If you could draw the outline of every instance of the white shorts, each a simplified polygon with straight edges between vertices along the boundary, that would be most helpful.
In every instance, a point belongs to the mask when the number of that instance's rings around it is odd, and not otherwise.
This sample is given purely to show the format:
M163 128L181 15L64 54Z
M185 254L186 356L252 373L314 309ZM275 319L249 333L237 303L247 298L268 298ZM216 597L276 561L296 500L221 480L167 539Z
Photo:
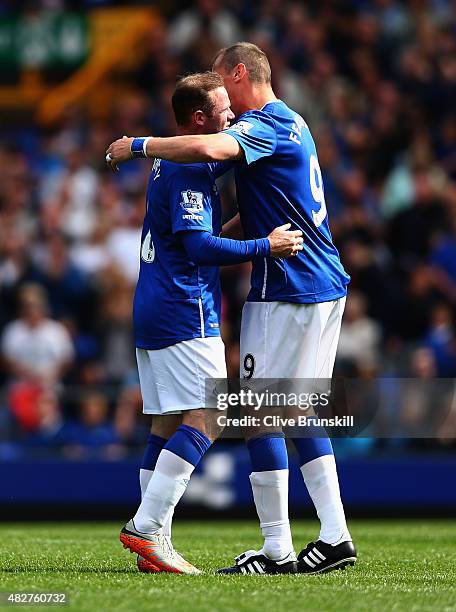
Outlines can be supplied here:
M194 338L165 348L156 350L136 349L136 353L143 404L143 410L144 414L159 415L215 406L206 406L206 378L226 378L225 346L220 337Z
M240 378L297 378L314 379L318 378L331 379L333 370L346 297L334 301L311 304L300 304L280 302L246 302L243 308L242 315L240 345Z

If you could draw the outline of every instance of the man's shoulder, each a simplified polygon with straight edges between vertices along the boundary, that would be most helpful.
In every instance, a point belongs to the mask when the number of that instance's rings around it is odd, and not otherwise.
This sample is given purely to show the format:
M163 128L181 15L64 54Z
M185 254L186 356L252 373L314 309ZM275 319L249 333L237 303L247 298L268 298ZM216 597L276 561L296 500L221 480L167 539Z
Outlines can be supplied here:
M283 101L279 99L277 99L266 103L262 108L249 110L239 116L239 120L247 120L250 118L254 118L265 121L272 120L276 117L283 117L296 115L298 113L292 109Z
M243 113L243 114L239 116L235 123L230 126L226 131L232 131L244 133L247 133L259 123L274 126L274 120L270 113L263 109L253 109Z
M282 101L274 101L267 104L261 109L252 109L247 111L240 115L234 124L227 128L226 132L232 134L235 138L239 137L243 138L251 135L257 137L270 138L274 138L273 134L277 132L279 122L285 118L285 112L280 106L284 106L290 114L292 112Z
M21 319L17 319L8 323L5 327L3 331L3 338L9 338L20 335L24 333L26 327L24 323Z
M265 105L261 111L263 114L276 124L280 125L282 123L289 124L289 121L296 122L300 125L308 127L305 121L298 112L289 107L286 103L281 100L276 100Z
M165 160L160 160L160 169L159 174L165 180L165 184L168 189L170 189L176 184L185 179L190 179L193 183L195 180L205 182L214 182L214 172L209 163L203 162L187 163L185 164L173 162ZM153 183L153 174L150 179ZM156 172L154 177L157 177Z
M51 335L55 337L64 338L68 337L68 333L66 328L61 322L51 319L45 319L40 325L39 330L42 334Z
M168 175L185 174L192 172L201 172L210 173L209 164L205 162L183 163L178 163L166 160L160 160L160 167L162 171Z

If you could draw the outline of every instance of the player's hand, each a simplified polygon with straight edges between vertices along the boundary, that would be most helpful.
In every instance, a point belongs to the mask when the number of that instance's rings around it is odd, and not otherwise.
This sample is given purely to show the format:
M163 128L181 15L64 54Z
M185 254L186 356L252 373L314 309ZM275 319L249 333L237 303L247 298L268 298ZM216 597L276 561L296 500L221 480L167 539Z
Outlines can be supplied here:
M272 257L279 258L284 258L296 255L303 249L303 244L302 231L298 230L289 231L292 224L288 223L274 229L269 235L268 237L270 244L270 253Z
M106 151L106 162L110 168L114 171L119 171L118 164L131 159L131 145L133 138L131 137L123 136L122 139L119 139L109 145L108 149Z

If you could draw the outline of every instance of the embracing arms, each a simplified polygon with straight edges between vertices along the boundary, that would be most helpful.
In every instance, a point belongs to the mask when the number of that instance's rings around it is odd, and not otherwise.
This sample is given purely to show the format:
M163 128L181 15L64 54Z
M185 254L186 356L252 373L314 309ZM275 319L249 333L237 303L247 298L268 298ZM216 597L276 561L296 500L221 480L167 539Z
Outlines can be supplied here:
M214 236L210 232L194 230L181 232L184 247L190 259L198 265L231 265L245 262L260 257L287 257L295 255L303 248L302 231L289 231L290 224L286 224L273 230L267 238L248 240L236 240Z
M142 139L135 139L126 136L113 142L106 151L106 161L114 171L118 169L118 164L133 158L131 147L133 141L143 140L144 148L138 157L159 158L178 163L211 162L242 159L243 151L237 140L228 134L219 133L204 135L188 135L162 138L150 137Z

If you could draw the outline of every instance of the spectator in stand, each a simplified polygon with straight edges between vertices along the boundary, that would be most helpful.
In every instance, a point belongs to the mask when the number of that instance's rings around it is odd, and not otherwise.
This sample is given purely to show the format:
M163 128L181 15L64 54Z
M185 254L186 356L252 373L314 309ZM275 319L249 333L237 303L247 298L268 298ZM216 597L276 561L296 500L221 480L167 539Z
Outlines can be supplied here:
M27 284L22 287L19 297L20 316L5 327L1 341L1 350L10 380L15 381L27 381L39 384L54 384L60 381L73 360L73 348L71 339L65 327L60 322L48 318L48 303L46 294L41 286L34 284Z
M454 324L454 317L451 309L445 302L435 305L431 313L431 327L425 339L426 346L433 352L438 376L443 378L447 377L452 378L456 376L456 338Z
M139 271L139 252L141 241L141 235L144 212L144 193L134 194L133 201L124 207L122 219L112 230L109 235L106 242L107 253L109 257L110 262L119 268L124 276L133 287L136 283Z
M446 204L449 221L449 225L440 234L435 237L432 250L430 254L430 263L439 271L445 275L447 283L451 285L454 295L455 302L456 300L456 219L455 215L456 211L456 186L454 186L446 192L447 199Z
M49 448L53 449L61 447L65 443L67 434L65 423L60 407L58 398L54 389L48 387L41 388L36 402L36 423L32 430L30 430L24 441L26 445L30 447L44 449Z
M49 194L45 205L56 209L60 222L60 229L67 235L75 240L86 240L90 235L96 222L96 210L95 206L99 180L98 173L86 162L87 152L73 144L66 153L66 165L56 177L53 173L49 178L52 180L43 181L42 187L43 197Z
M67 106L60 119L44 130L30 115L24 123L19 114L4 123L0 145L0 334L4 365L0 373L1 381L26 380L26 386L15 389L4 417L11 418L13 402L16 421L8 429L32 432L36 425L43 379L61 380L68 363L74 364L67 379L86 390L107 384L118 409L114 420L124 442L136 437L133 404L123 393L122 382L133 366L131 331L131 287L137 275L139 234L144 208L144 189L152 162L126 164L120 173L111 176L104 166L104 147L119 134L167 136L175 132L170 99L177 75L210 67L214 51L236 40L251 40L267 50L273 65L274 85L283 99L300 112L315 136L334 239L352 279L340 347L356 372L360 365L394 376L416 376L416 363L425 363L422 352L411 360L417 345L424 345L434 361L428 376L455 376L456 254L456 91L456 14L450 0L411 3L388 0L348 3L326 0L308 3L285 0L232 1L201 0L164 6L166 19L151 31L140 58L131 57L131 72L121 69L106 86L116 88L101 110L80 102ZM223 332L230 375L238 376L240 312L248 288L249 264L223 269ZM47 295L49 310L43 320L56 325L50 333L15 317L23 283L38 283ZM220 184L225 221L235 213L233 181L226 175ZM50 2L0 1L15 13L32 5L36 14ZM51 1L66 8L113 4L112 0ZM49 82L59 83L62 75L48 68ZM57 319L71 330L76 357L66 330ZM120 412L127 403L128 417Z
M118 446L119 440L112 423L109 419L109 405L105 394L97 391L89 391L82 398L79 410L80 414L78 419L68 424L66 440L67 445L65 451L67 456L76 459L101 457L108 458L118 458L120 450Z
M15 316L19 289L24 283L36 281L38 277L38 269L31 260L29 250L27 247L27 235L17 227L13 225L13 227L3 226L0 231L0 329Z
M359 375L371 375L378 370L379 359L380 330L377 323L366 315L366 301L362 295L355 291L351 291L348 296L346 307L340 335L338 353L338 359L343 362L344 361L355 368Z
M210 37L218 48L230 45L240 39L240 31L238 22L234 14L224 8L222 3L217 0L198 0L196 6L183 13L171 23L168 34L168 47L175 53L181 53L187 51L198 39Z
M80 328L90 328L96 307L97 296L88 276L72 263L68 248L69 244L65 236L59 233L52 233L37 250L36 257L39 270L37 280L46 290L52 315L60 320L74 320Z
M124 388L120 391L118 402L115 409L113 422L114 428L119 439L125 447L130 447L135 446L142 449L145 440L149 431L149 420L142 414L142 397L140 391L139 380L136 374L133 380L128 380L134 377L127 377Z
M119 274L116 278L113 272L111 276L111 286L106 289L103 296L102 319L99 331L102 337L102 358L106 382L117 385L122 381L129 372L136 369L135 361L134 344L131 321L131 314L134 291L132 286L127 283Z

